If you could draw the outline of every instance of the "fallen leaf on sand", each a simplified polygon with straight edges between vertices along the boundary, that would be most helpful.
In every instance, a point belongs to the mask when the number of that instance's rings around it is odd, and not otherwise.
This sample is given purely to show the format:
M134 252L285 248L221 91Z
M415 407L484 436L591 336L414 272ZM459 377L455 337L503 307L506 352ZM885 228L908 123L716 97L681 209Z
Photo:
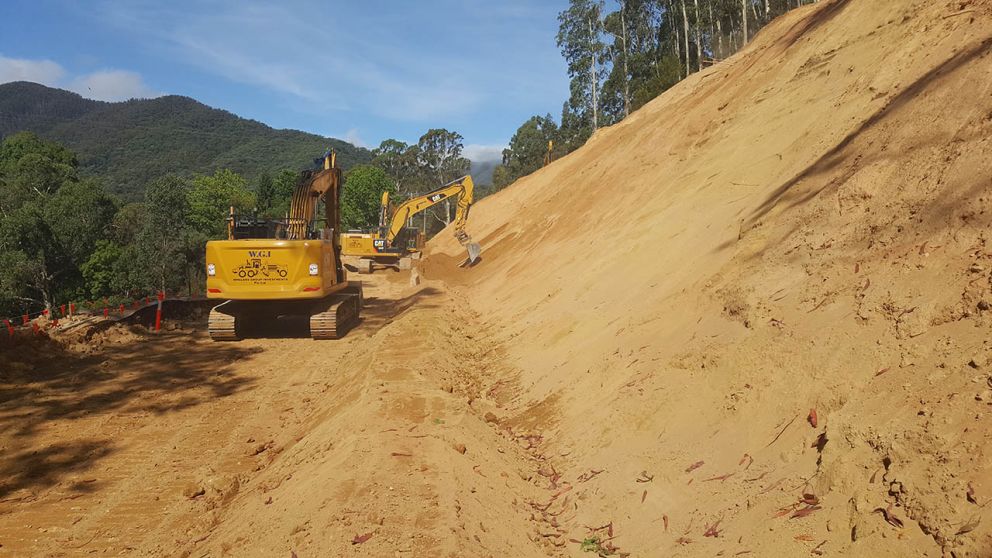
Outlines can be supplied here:
M704 461L697 461L689 466L685 471L687 473L691 472L695 470L704 465Z
M795 511L790 517L790 519L800 518L808 515L823 508L818 505L812 505Z
M353 545L361 544L369 540L373 535L372 531L361 535L356 535L351 541Z
M975 515L955 533L955 536L963 535L972 531L979 525L981 519L981 515Z
M891 509L891 505L886 508L876 508L873 512L880 512L883 516L886 522L898 528L902 528L903 524L902 520L895 516Z

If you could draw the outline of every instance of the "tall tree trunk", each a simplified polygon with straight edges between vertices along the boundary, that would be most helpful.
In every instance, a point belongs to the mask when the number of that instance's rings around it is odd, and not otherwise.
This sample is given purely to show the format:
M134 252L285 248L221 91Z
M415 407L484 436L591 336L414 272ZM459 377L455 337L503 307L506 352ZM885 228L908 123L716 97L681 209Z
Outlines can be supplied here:
M598 129L598 108L597 87L598 85L596 59L596 52L594 51L590 55L591 61L590 69L591 85L592 122L594 131ZM594 41L594 29L592 20L589 20L590 41Z
M726 57L724 49L722 28L721 21L717 18L716 23L717 35L719 56L721 60Z
M718 37L714 28L715 22L713 12L713 0L708 0L708 6L709 24L710 34L709 47L712 58L717 59L721 58L713 41Z
M681 0L681 6L683 18L685 60L686 76L687 78L691 73L689 50L689 28L685 0Z
M678 65L679 79L683 78L681 68L682 55L681 48L681 39L678 28L674 7L670 0L669 3L669 8L667 12L670 24L672 28L676 56L679 63Z
M702 67L702 57L701 34L701 23L698 0L693 0L694 4L695 20L695 36L697 59L697 69L701 71Z
M742 16L742 47L748 43L748 39L747 4L747 0L741 0Z
M765 20L766 22L770 20L770 0L765 0Z
M626 1L624 0L621 4L620 14L622 33L623 59L624 77L624 117L629 116L630 104L630 76L628 62L629 54L630 50L628 44L628 39L626 27L626 20L625 13Z

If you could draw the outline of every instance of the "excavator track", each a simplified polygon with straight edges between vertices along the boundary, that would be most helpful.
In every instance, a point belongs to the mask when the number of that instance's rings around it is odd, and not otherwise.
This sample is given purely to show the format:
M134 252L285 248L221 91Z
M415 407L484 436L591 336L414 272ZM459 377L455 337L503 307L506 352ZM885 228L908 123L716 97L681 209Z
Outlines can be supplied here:
M236 316L223 312L223 307L228 303L224 303L211 309L208 320L208 331L212 340L217 341L233 341L239 339L236 326Z
M343 289L323 299L311 302L293 304L287 301L283 303L271 301L259 303L252 301L228 301L213 308L209 314L208 329L211 339L215 341L236 341L247 335L251 337L257 334L266 335L266 328L278 327L283 318L308 320L310 336L314 339L339 339L358 323L363 299L363 292L360 282L350 282Z
M332 302L326 310L312 314L310 318L310 334L313 339L337 339L343 336L358 321L360 298L357 294L343 294L332 297Z

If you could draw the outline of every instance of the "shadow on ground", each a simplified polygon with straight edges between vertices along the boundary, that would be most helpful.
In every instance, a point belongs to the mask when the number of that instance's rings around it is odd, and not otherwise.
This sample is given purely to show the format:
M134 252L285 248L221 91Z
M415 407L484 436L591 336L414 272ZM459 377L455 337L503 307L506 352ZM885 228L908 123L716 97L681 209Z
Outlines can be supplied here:
M48 339L34 341L28 351L0 357L0 498L21 489L37 490L57 484L64 475L85 471L116 450L112 438L88 439L70 434L75 421L110 413L161 414L178 411L252 388L255 379L234 373L233 364L250 357L260 349L214 344L185 332L164 332L159 335L139 334L136 341L104 348L94 355L81 356ZM43 443L41 433L54 428L61 432L69 429L68 441Z

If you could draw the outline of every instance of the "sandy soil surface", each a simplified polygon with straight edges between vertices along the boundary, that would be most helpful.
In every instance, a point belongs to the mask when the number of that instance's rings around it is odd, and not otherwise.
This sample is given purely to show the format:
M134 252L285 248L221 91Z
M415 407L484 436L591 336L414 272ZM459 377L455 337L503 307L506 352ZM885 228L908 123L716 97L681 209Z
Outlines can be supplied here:
M594 556L992 556L992 426L992 1L825 0L777 19L737 56L691 77L620 124L598 132L586 146L473 207L469 230L484 247L482 263L462 269L463 251L445 232L432 243L413 287L406 272L370 276L365 321L344 340L257 339L231 344L209 343L200 324L156 336L114 327L89 345L71 339L0 357L0 555L23 556Z
M538 407L546 417L537 423L555 463L579 504L557 517L567 540L597 536L636 556L816 556L992 556L992 455L990 419L992 356L992 3L987 1L887 2L832 0L792 12L770 24L745 51L692 77L616 126L599 131L585 147L473 207L471 231L485 248L481 265L458 270L459 247L442 234L425 264L424 275L448 281L494 324L510 365L519 371L519 414Z
M413 556L470 555L482 549L501 555L528 554L529 501L544 498L547 492L529 482L540 469L529 433L501 426L498 417L505 387L500 379L500 354L475 314L436 283L408 287L409 273L386 273L367 278L365 320L342 341L325 343L304 339L252 339L233 344L211 343L201 326L156 335L139 328L114 327L92 342L100 348L83 353L50 342L5 363L0 406L0 545L0 554L16 556L135 555L329 556L405 554Z

